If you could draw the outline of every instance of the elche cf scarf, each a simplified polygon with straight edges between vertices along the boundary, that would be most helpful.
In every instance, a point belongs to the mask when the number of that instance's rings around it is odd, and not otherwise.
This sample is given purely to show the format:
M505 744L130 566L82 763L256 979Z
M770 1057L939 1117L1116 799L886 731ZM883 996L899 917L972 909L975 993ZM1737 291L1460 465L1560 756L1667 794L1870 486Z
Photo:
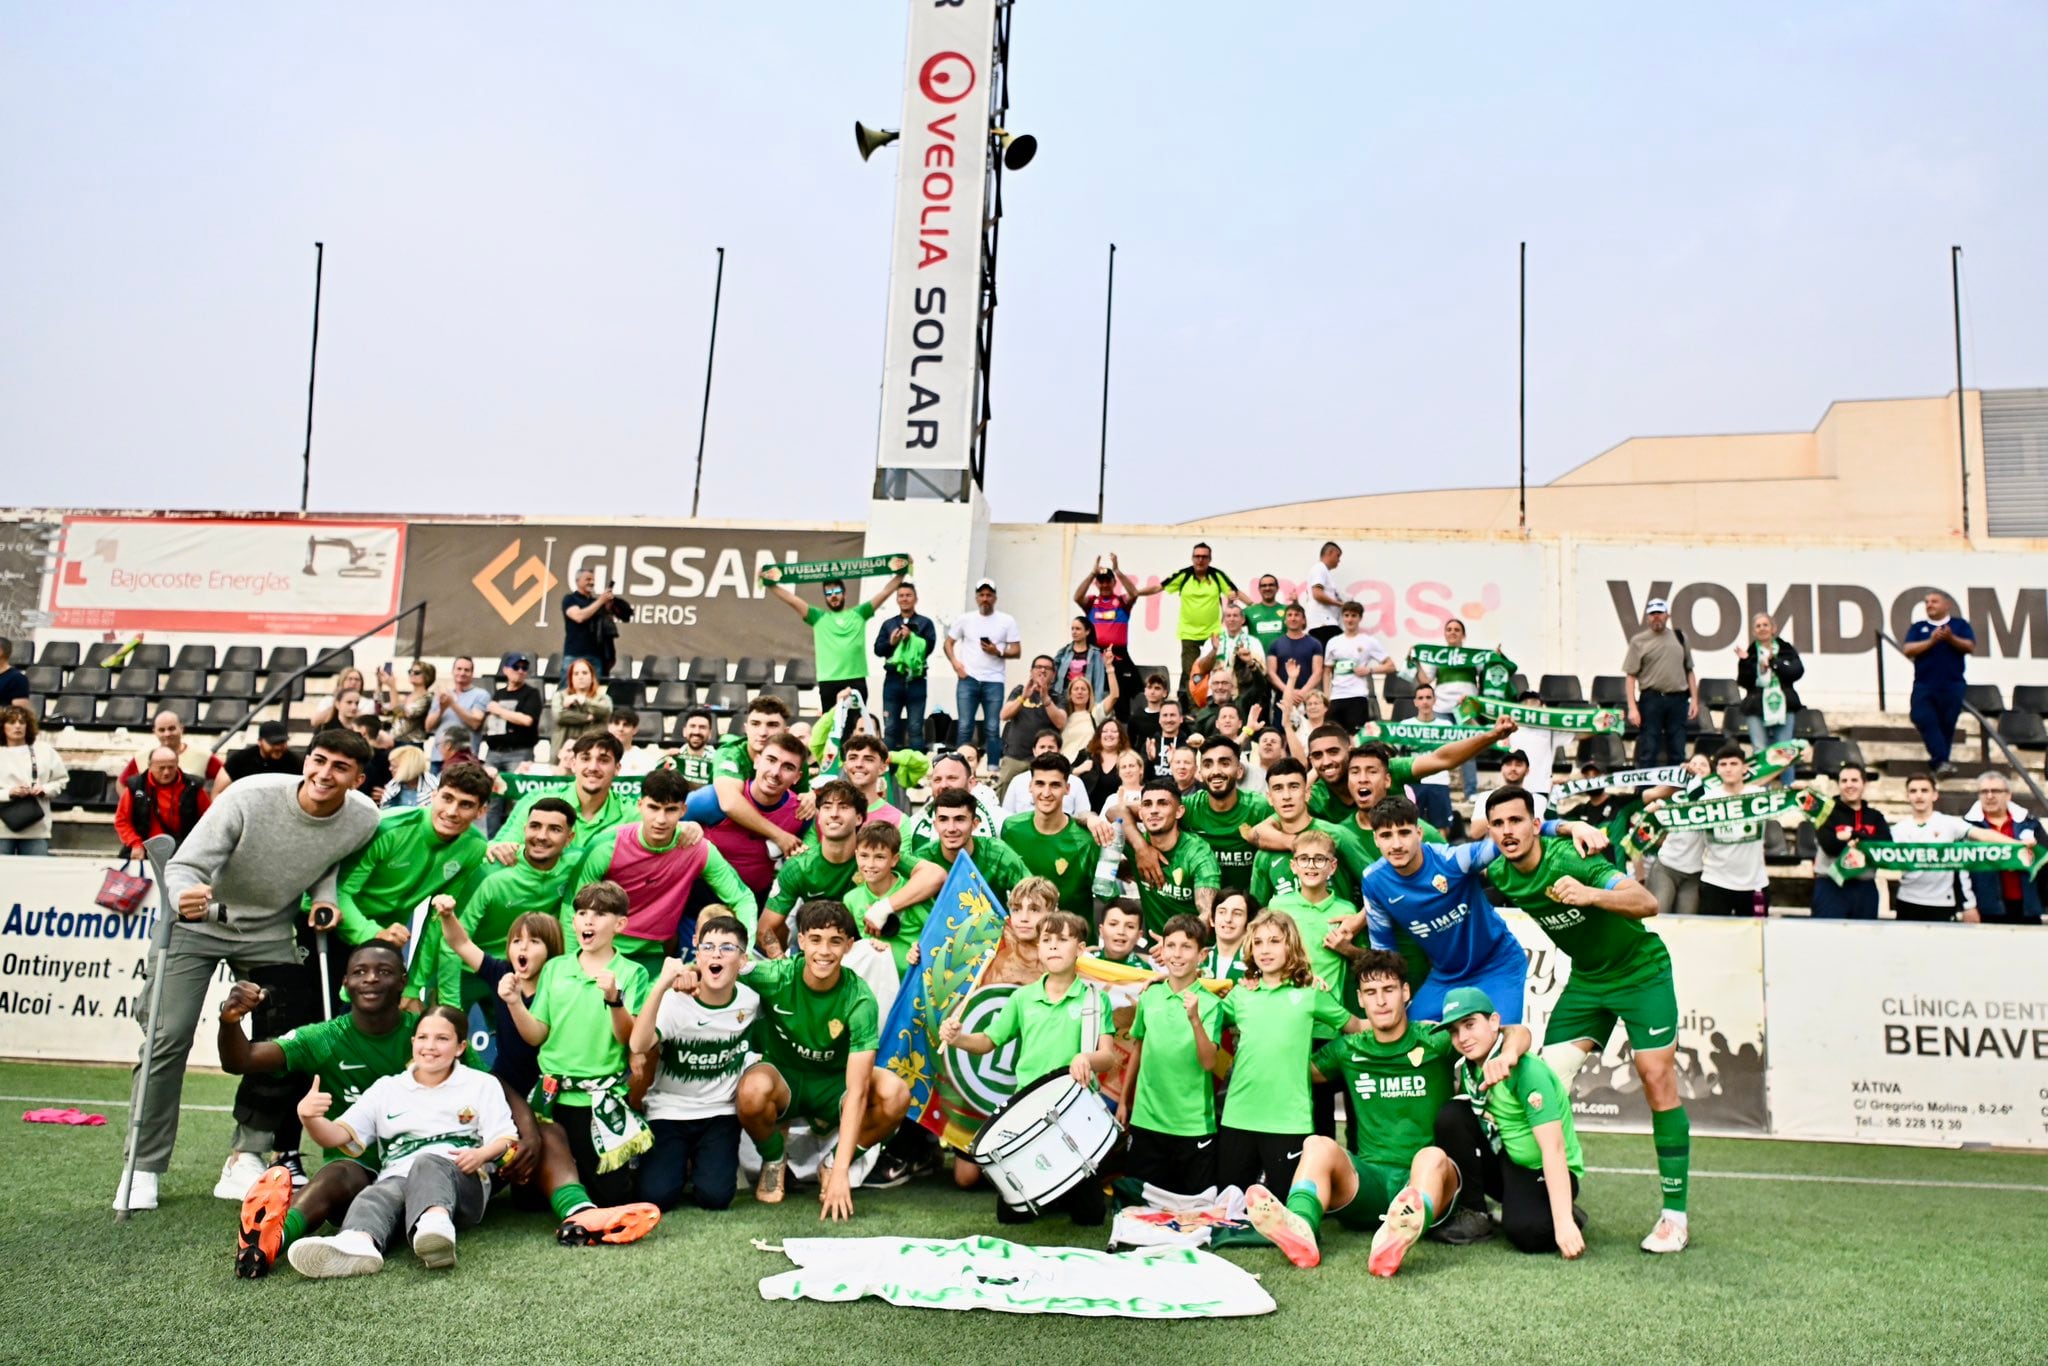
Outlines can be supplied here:
M1368 722L1357 732L1360 742L1379 741L1404 750L1430 750L1462 740L1490 734L1490 727L1446 725L1439 726L1410 721L1406 722Z
M1694 781L1695 775L1682 764L1621 770L1602 776L1574 779L1554 785L1551 794L1559 799L1593 792L1669 786L1682 788Z
M1829 870L1829 876L1838 884L1869 869L1888 870L1902 873L1936 871L2033 873L2040 853L2033 845L1967 841L1952 843L1910 842L1859 842L1846 848Z
M1745 790L1739 794L1678 799L1640 817L1629 831L1628 842L1634 851L1647 854L1670 832L1682 830L1711 830L1717 827L1739 826L1771 819L1790 811L1810 820L1818 819L1832 803L1818 793L1773 787ZM1766 780L1782 770L1771 766L1756 776Z
M1417 644L1409 651L1409 667L1411 671L1424 666L1437 670L1440 678L1447 672L1460 675L1471 674L1478 682L1481 696L1502 700L1509 698L1513 677L1518 666L1501 651L1457 646Z
M767 582L766 569L771 567L779 571L773 582L785 584L845 580L850 581L868 577L889 577L899 572L907 572L912 562L906 554L889 555L807 562L797 562L764 567L762 577Z
M1620 711L1612 708L1577 707L1553 707L1516 703L1485 696L1465 699L1460 711L1468 717L1494 721L1504 716L1514 720L1518 725L1567 733L1618 733L1624 729L1624 717Z

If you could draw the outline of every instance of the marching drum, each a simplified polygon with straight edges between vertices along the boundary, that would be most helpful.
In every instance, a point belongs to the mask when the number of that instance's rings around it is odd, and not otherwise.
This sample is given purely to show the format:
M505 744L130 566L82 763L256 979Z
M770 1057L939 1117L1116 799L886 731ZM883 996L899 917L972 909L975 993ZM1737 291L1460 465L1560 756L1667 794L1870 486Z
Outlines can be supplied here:
M1037 1212L1095 1173L1116 1145L1120 1130L1100 1096L1062 1072L1047 1076L1014 1095L982 1128L968 1154L987 1174L1005 1203Z

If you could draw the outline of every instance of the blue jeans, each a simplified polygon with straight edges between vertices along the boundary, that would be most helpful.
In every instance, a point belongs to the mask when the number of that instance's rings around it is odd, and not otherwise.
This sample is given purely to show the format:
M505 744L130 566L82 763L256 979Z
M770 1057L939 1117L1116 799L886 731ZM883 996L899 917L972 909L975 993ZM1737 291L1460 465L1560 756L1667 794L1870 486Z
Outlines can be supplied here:
M983 681L963 677L958 683L956 691L956 708L958 716L957 744L975 744L979 752L986 760L997 743L1004 686L1001 681ZM978 707L981 714L981 727L978 735L975 726L975 714Z
M897 673L885 670L882 695L885 742L892 751L905 748L922 748L924 744L924 722L927 698L927 678L907 679Z
M1788 713L1785 719L1776 727L1767 727L1761 715L1752 715L1745 718L1753 754L1760 757L1767 745L1773 745L1787 742L1794 738L1795 720L1793 713ZM1781 781L1787 785L1796 779L1796 765L1787 765Z
M1641 722L1635 761L1639 767L1684 763L1686 757L1687 715L1689 696L1685 693L1662 694L1645 691L1639 695L1637 704Z
M1916 682L1912 690L1910 714L1912 722L1921 735L1931 766L1938 767L1949 762L1955 729L1962 710L1966 686L1959 682Z
M0 837L0 856L8 855L25 856L48 856L50 841L46 838L33 839L10 837Z
M1816 875L1811 910L1812 918L1871 920L1877 919L1879 898L1875 880L1868 878L1850 881L1838 886L1826 875Z
M650 1120L654 1143L638 1164L639 1198L667 1211L679 1205L687 1183L693 1203L706 1210L724 1210L730 1206L737 1184L740 1125L736 1115L722 1115L693 1120Z

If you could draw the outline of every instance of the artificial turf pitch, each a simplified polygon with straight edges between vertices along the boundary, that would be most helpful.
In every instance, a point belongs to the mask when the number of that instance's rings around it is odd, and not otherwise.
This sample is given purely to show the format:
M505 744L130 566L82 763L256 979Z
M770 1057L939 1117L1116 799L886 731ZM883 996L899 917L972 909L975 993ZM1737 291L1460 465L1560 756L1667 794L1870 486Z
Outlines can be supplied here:
M1393 1281L1367 1275L1367 1240L1328 1222L1323 1266L1301 1272L1268 1248L1223 1253L1262 1278L1279 1311L1256 1319L1165 1322L911 1310L872 1300L842 1305L761 1302L756 1281L790 1265L749 1241L828 1234L956 1237L995 1232L990 1196L926 1180L892 1191L858 1192L852 1225L820 1226L813 1187L796 1187L781 1207L758 1206L744 1190L726 1213L679 1209L640 1245L572 1250L554 1245L550 1216L502 1211L461 1237L459 1267L429 1274L401 1250L378 1276L322 1285L281 1268L263 1282L233 1278L234 1207L211 1196L231 1125L224 1111L187 1109L162 1208L117 1226L109 1208L123 1150L125 1069L0 1063L0 1094L11 1098L0 1134L0 1360L50 1362L404 1362L432 1366L529 1360L804 1362L1036 1361L1363 1361L2039 1361L2048 1350L2048 1161L2029 1155L1718 1140L1695 1142L1692 1249L1672 1258L1638 1251L1658 1203L1648 1137L1585 1135L1590 1167L1583 1191L1589 1249L1581 1263L1516 1253L1500 1241L1462 1249L1424 1242ZM110 1122L103 1129L24 1125L18 1113L50 1101L99 1101ZM1056 1218L1001 1232L1017 1242L1101 1247L1106 1234ZM187 1106L227 1106L230 1080L195 1073L184 1090ZM1742 1180L1732 1173L1772 1173L1801 1180Z

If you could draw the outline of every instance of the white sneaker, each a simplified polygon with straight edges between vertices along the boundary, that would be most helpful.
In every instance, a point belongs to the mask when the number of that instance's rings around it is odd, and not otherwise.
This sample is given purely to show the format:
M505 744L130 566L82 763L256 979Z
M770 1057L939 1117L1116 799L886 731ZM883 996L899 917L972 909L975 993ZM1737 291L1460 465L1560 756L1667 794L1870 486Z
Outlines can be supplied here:
M158 1208L158 1194L159 1174L138 1170L132 1173L132 1182L125 1191L118 1187L112 1206L115 1211L152 1210Z
M1689 1240L1689 1223L1674 1221L1668 1218L1661 1218L1656 1225L1640 1244L1643 1251L1656 1254L1680 1253L1687 1248Z
M234 1151L226 1161L213 1191L214 1197L240 1204L257 1181L267 1169L267 1165L258 1154Z
M412 1234L412 1248L425 1267L432 1269L452 1267L457 1259L455 1230L448 1213L437 1211L431 1211L421 1217Z
M345 1230L333 1237L306 1237L292 1243L285 1253L294 1270L310 1278L332 1278L374 1273L382 1269L384 1258L368 1234L359 1230Z

